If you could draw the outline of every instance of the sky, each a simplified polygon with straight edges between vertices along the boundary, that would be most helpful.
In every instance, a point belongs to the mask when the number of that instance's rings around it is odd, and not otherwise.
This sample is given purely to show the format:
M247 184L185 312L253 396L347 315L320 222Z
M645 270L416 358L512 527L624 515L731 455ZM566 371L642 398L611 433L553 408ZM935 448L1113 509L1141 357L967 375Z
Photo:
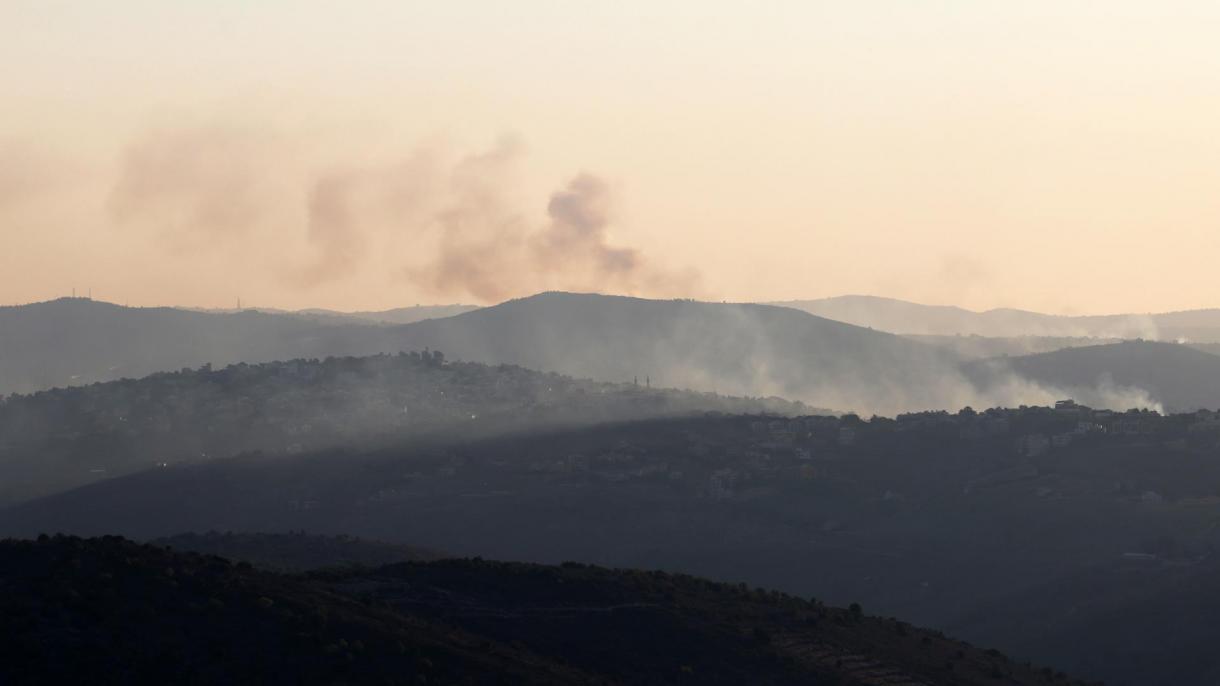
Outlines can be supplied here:
M95 298L136 305L315 307L370 309L425 303L488 303L550 289L723 300L789 300L855 293L974 308L1015 307L1058 313L1144 312L1220 306L1220 97L1220 2L893 0L731 2L723 0L445 2L276 0L74 2L0 1L0 304L38 301L91 289Z

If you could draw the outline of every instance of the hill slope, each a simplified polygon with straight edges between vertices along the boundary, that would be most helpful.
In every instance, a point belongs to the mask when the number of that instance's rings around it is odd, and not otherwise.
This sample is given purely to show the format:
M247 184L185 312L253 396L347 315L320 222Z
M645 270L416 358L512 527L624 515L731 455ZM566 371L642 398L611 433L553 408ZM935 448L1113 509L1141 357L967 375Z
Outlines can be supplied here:
M479 309L477 306L456 304L452 305L415 306L373 311L341 311L322 309L309 309L296 311L295 314L306 316L313 316L336 320L351 320L393 325L407 324L428 319L443 318Z
M740 395L775 395L804 401L818 406L886 413L917 407L946 407L964 392L953 356L930 346L783 308L760 305L648 300L624 297L563 293L546 293L448 318L416 323L397 329L411 348L436 347L456 358L486 362L496 361L620 382L649 377L653 383Z
M912 334L905 337L927 344L948 349L965 361L1007 356L1020 356L1055 351L1068 348L1111 344L1121 342L1121 339L1088 337L1043 336L989 337L974 335L930 335Z
M1166 313L1081 316L1062 316L1005 308L977 312L957 307L925 305L887 298L851 295L814 300L799 300L774 303L832 319L900 334L929 335L952 335L998 337L1047 336L1171 340L1183 339L1201 342L1220 342L1220 309L1206 309Z
M951 354L891 335L814 317L788 308L559 293L546 293L450 317L397 326L323 323L299 316L245 312L222 314L159 308L128 308L82 299L69 299L0 310L0 394L127 377L200 365L419 350L427 347L444 350L452 359L510 364L615 382L638 381L740 395L780 395L840 408L882 412L925 406L941 406L963 394Z
M245 310L200 308L175 308L187 311L215 314L233 314L243 311L257 311L263 313L290 316L330 324L342 324L355 323L359 324L400 325L430 319L447 317L478 309L478 306L456 304L452 305L419 305L383 310L359 311L346 311L321 308L309 308L298 310L288 310L276 308L256 307Z
M1174 589L1175 570L1215 568L1204 561L1220 546L1220 460L1216 460L1220 421L1216 416L1088 413L1029 408L1004 412L914 415L893 420L820 417L781 419L716 416L615 424L546 433L295 457L291 460L255 457L152 470L0 511L0 536L60 531L93 535L111 532L146 539L190 530L289 531L348 534L471 555L554 563L573 559L614 566L662 568L810 594L842 606L852 602L1080 674L1124 686L1163 683L1162 675L1189 676L1180 666L1208 660L1214 651L1199 652L1215 629L1198 611L1178 616L1171 631L1136 611L1120 623L1081 607L1121 605L1123 579L1138 579L1139 589ZM1169 683L1206 686L1220 670L1220 660L1211 672ZM1123 576L1130 554L1148 570L1146 577ZM1079 418L1107 424L1076 435ZM1116 568L1120 575L1099 577L1089 570ZM1048 437L1067 434L1067 445L1049 445Z
M204 461L257 450L272 455L290 455L338 446L355 450L387 441L431 437L454 431L465 437L495 435L549 427L713 412L801 414L811 409L782 399L748 399L632 385L600 383L504 365L492 366L463 362L444 363L439 351L366 357L292 361L153 374L149 377L0 398L0 504L6 504L153 467Z
M1044 674L1004 658L902 623L776 594L666 574L608 570L578 565L555 567L462 560L389 566L372 572L350 572L308 577L278 576L209 556L176 553L115 538L87 540L59 537L36 541L0 541L0 624L7 639L0 644L0 680L14 684L60 682L118 683L589 684L796 684L813 683L971 686L1000 680L1013 685L1044 683Z
M656 300L584 294L546 293L449 317L396 326L322 323L297 316L248 312L220 314L164 309L131 309L78 299L0 310L0 391L83 382L212 363L368 354L428 348L444 350L452 359L509 364L614 382L632 381L736 395L787 397L817 406L887 415L921 409L1047 403L1058 393L1032 384L991 384L980 391L960 370L958 357L950 350L777 306Z
M856 325L899 334L940 335L965 334L977 334L975 330L978 313L954 306L934 306L875 296L848 295L814 300L801 300L774 302L769 304L797 309L819 316ZM991 333L979 335L998 335Z
M1087 403L1090 390L1108 386L1121 396L1123 389L1132 389L1132 406L1140 390L1167 411L1178 412L1220 408L1220 357L1185 345L1142 341L1128 341L1116 344L1078 347L1027 356L984 361L969 368L978 378L997 373L1007 379L1010 372L1036 383L1049 384L1065 390L1065 394L1076 394Z
M1216 659L1210 627L1220 610L1220 561L1210 558L1190 565L1177 560L1135 558L1100 565L1056 581L1020 591L972 609L967 616L947 627L953 633L965 632L984 643L999 638L1009 643L1012 654L1035 654L1040 659L1081 673L1125 675L1106 683L1220 684L1220 660ZM1029 609L1014 625L1007 608L1019 606Z
M165 308L132 308L81 298L64 299L16 307L0 307L0 395L128 378L210 363L218 365L334 355L398 351L381 326L351 323L330 325L299 316L246 311L224 314Z
M303 532L292 532L280 534L219 532L210 531L201 534L190 532L159 538L149 542L154 545L183 551L223 557L231 560L247 562L256 567L275 572L296 573L326 568L377 567L400 562L434 560L447 557L438 552L403 545L355 537L310 535Z

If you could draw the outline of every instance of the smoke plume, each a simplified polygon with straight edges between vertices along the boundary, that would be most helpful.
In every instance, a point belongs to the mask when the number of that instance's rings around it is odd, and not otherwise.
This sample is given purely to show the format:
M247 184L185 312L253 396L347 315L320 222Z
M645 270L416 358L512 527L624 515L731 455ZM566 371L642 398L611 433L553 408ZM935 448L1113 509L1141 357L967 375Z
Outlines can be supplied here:
M334 173L316 179L308 192L307 205L307 237L310 244L316 248L317 258L301 272L303 284L311 285L341 277L357 267L364 253L365 241L358 219L352 205L352 195L357 179L353 176L341 173Z
M615 218L615 200L608 183L594 174L580 171L551 193L544 205L527 202L518 188L525 147L516 136L503 136L484 152L454 157L426 148L395 154L334 150L323 152L308 140L242 126L212 125L146 133L124 148L107 201L115 229L158 237L156 244L178 257L209 253L257 265L292 288L334 286L350 281L410 284L419 296L469 298L490 303L543 290L582 290L658 296L689 295L697 282L693 273L675 273L656 266L633 247L616 245L610 236Z
M272 175L273 152L266 137L241 127L213 126L172 131L150 132L129 145L122 156L118 176L109 198L112 219L119 227L151 229L177 252L215 246L219 240L238 238L248 233L272 209L266 190L267 181Z
M456 166L451 178L448 203L435 217L440 235L435 259L405 271L409 282L437 296L470 296L487 302L547 290L601 291L627 294L690 295L698 280L694 273L675 273L651 265L636 249L612 246L608 237L614 206L608 183L593 174L581 172L552 194L545 208L549 221L537 229L530 227L525 214L512 203L507 190L513 165L520 156L520 144L514 139L504 139L491 151L465 159Z

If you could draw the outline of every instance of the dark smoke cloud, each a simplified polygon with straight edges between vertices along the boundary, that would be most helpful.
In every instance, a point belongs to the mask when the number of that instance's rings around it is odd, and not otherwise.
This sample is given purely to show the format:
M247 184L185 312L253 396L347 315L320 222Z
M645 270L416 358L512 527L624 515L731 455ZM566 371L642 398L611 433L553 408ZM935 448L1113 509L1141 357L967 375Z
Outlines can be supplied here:
M607 183L593 174L581 173L552 194L546 207L549 223L532 231L523 215L506 199L510 170L522 151L518 142L506 138L490 152L467 158L457 165L453 174L451 203L436 216L441 232L437 258L423 266L407 269L409 281L439 296L472 296L487 303L550 289L656 295L691 295L698 281L694 273L674 273L651 266L636 249L611 246L607 235L613 216L613 198Z
M551 223L535 242L535 255L541 264L553 269L574 261L586 263L601 279L627 279L643 265L637 250L626 248L613 248L606 243L606 231L610 221L611 199L607 183L589 173L582 173L569 182L567 186L551 196L547 209Z
M551 289L610 292L658 296L692 295L697 280L693 273L675 273L656 267L633 247L614 245L609 235L615 215L614 198L607 183L591 173L579 173L550 195L543 223L522 208L516 186L526 146L516 136L503 136L485 151L452 160L424 147L396 160L374 162L348 150L330 151L327 163L317 165L309 140L283 140L258 129L227 124L150 132L133 141L124 151L107 201L116 227L160 237L160 245L177 256L207 249L267 265L292 287L316 287L368 275L370 269L405 280L426 296L472 298L488 303Z

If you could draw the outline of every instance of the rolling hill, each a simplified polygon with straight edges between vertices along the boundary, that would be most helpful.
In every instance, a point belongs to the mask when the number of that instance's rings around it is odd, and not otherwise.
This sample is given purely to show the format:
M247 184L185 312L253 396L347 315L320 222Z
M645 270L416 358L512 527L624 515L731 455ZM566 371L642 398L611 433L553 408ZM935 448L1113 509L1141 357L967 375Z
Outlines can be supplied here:
M739 398L671 389L589 381L512 366L443 361L442 353L429 351L362 357L338 357L164 372L136 380L124 380L0 398L0 506L141 470L260 452L283 457L335 447L357 450L386 442L437 437L453 431L465 437L502 435L562 426L718 412L796 414L813 412L812 408L780 399Z
M1220 501L1220 463L1215 458L1220 421L1189 415L1116 414L1102 427L1038 452L1026 449L1028 436L1071 433L1081 415L1046 407L1004 412L914 415L895 420L816 417L709 416L622 423L513 436L392 446L369 451L335 450L285 459L266 455L157 469L106 481L0 511L0 536L61 531L84 535L116 533L146 540L187 531L301 531L351 535L467 555L555 563L572 559L609 566L659 568L774 588L843 605L853 602L1016 655L1123 686L1159 683L1157 675L1184 674L1175 664L1205 659L1197 649L1211 637L1211 624L1183 614L1168 641L1162 623L1087 621L1083 609L1110 604L1124 579L1141 579L1140 588L1173 591L1175 577L1199 579L1220 539L1214 523ZM1131 564L1144 565L1145 576L1125 575ZM1178 679L1172 683L1203 686L1211 681ZM1130 657L1108 659L1116 649Z
M849 295L822 299L786 301L772 304L796 308L819 316L895 333L918 335L1008 337L1077 337L1166 340L1184 340L1203 343L1220 341L1220 309L1205 309L1164 313L1140 313L1081 316L1063 316L1006 308L983 311L973 311L958 307L925 305L895 299L870 296Z
M448 317L479 309L478 306L457 304L453 305L437 305L429 306L423 305L372 311L340 311L316 308L294 311L297 315L321 317L336 320L351 320L391 325L407 324L423 320Z
M242 533L209 531L202 533L186 532L149 541L152 545L246 562L265 570L284 573L296 573L327 568L369 568L402 562L435 560L449 557L437 551L343 535L333 536L310 535L303 532L273 533Z
M934 347L785 308L761 305L649 300L625 297L551 292L451 317L416 323L397 330L411 348L435 347L455 358L485 362L503 362L614 381L649 380L655 384L740 395L788 397L822 407L885 413L920 407L951 406L962 393L964 380L956 372L956 357Z
M1032 355L983 361L966 368L985 387L989 374L1008 379L1012 373L1035 383L1050 385L1062 389L1065 395L1075 395L1088 404L1089 395L1106 388L1114 396L1130 395L1133 407L1141 395L1171 412L1187 412L1195 410L1220 408L1220 357L1182 344L1141 341L1128 341L1115 344L1077 347Z
M926 344L947 349L964 361L1009 356L1019 356L1057 351L1065 348L1104 345L1121 342L1121 339L1107 339L1091 337L1042 336L987 337L976 335L932 335L910 334L904 336Z
M178 552L112 537L88 540L60 537L0 543L0 632L0 681L9 684L61 683L542 684L741 684L944 685L1074 683L1050 670L1040 670L893 619L869 617L858 607L839 609L773 592L676 575L565 564L558 567L465 560L399 564L376 569L298 576L272 574L214 556Z
M1080 571L1053 582L1025 588L976 608L946 629L953 633L963 632L984 643L998 637L1010 644L1009 651L1016 654L1036 654L1039 660L1085 674L1107 673L1128 675L1106 683L1153 684L1220 683L1220 661L1215 659L1209 628L1220 611L1220 562L1213 557L1194 563L1136 556L1132 559L1119 559ZM1014 623L1008 607L1028 607L1028 612Z
M0 310L0 391L30 390L50 385L72 385L200 365L399 352L429 348L443 351L451 359L493 364L504 363L609 382L633 382L742 396L778 396L838 410L887 415L924 409L1045 404L1062 395L1060 379L1037 376L998 378L994 373L985 385L963 372L957 351L783 307L549 292L451 316L402 325L322 323L298 316L245 312L222 314L156 308L136 310L77 298ZM1095 406L1126 409L1129 397L1108 395L1103 388L1089 397Z
M349 311L335 310L323 308L309 308L297 310L289 310L277 308L253 307L242 310L226 308L175 308L189 311L216 314L233 314L245 311L256 311L269 314L287 315L329 324L368 323L383 325L401 325L429 319L447 317L478 309L478 306L471 305L454 304L452 305L419 305L381 310Z
M758 305L670 301L568 293L546 293L445 318L400 325L324 324L301 317L250 312L219 314L159 308L127 308L78 298L0 310L0 392L13 392L126 377L201 365L433 349L443 350L452 359L489 363L507 363L612 382L632 381L737 395L783 396L829 407L877 412L959 404L963 389L952 354L916 342L783 308Z
M137 377L209 363L219 365L338 355L397 351L385 337L384 329L370 323L330 325L302 317L249 311L221 314L169 308L133 308L82 298L67 298L24 306L0 308L0 394L25 393L51 388Z

